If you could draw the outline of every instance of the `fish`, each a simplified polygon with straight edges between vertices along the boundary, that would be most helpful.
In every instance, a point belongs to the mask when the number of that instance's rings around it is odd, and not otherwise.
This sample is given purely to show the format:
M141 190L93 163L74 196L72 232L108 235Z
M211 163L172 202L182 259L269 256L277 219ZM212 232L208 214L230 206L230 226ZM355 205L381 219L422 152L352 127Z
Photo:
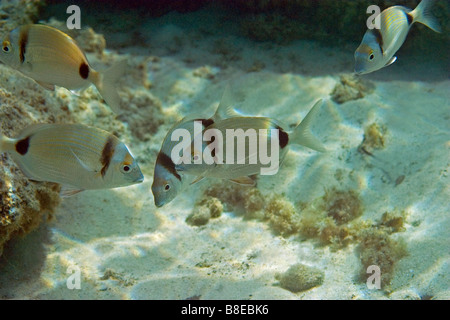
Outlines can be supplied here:
M200 122L203 130L216 121L230 117L238 116L238 113L231 107L235 102L234 96L231 93L230 85L227 85L224 91L218 106L214 114L209 117L203 114L193 114L183 118L172 126L167 133L164 139L156 160L154 171L153 182L151 188L154 198L155 206L160 207L172 201L183 188L186 187L186 178L184 174L177 172L176 167L171 155L173 149L178 142L171 140L173 132L178 129L185 129L192 133L194 121Z
M80 124L34 124L25 128L17 137L10 138L0 134L0 153L8 153L28 179L36 181L43 181L61 184L61 196L69 196L85 190L117 188L131 185L143 182L144 177L137 162L133 157L127 146L112 134L101 129Z
M116 113L120 113L120 98L114 85L125 71L126 63L124 59L103 72L98 72L91 67L84 52L70 36L59 30L50 26L39 24L32 24L19 27L13 30L3 39L0 54L0 61L30 78L45 88L52 91L56 86L63 87L73 92L83 90L93 84L109 106Z
M325 152L326 150L322 143L311 134L310 127L313 119L320 109L323 100L321 99L316 102L307 115L296 127L292 132L288 133L277 121L267 117L256 117L242 116L236 112L227 111L225 117L213 117L209 119L198 119L181 122L169 131L164 141L156 162L154 180L152 187L156 206L160 207L172 201L183 188L187 175L195 176L195 180L191 184L195 183L206 177L226 179L239 184L250 186L255 185L255 175L260 173L264 164L260 162L252 163L248 160L255 155L249 152L240 157L235 157L236 163L217 163L214 158L213 163L194 163L203 153L198 149L207 150L213 145L208 141L202 141L196 146L195 140L199 138L197 134L191 139L189 151L185 148L182 152L193 160L187 163L174 161L172 151L178 142L171 141L170 137L176 128L185 128L191 133L196 130L192 128L193 121L197 121L200 127L202 136L209 130L223 133L229 130L241 129L245 132L250 128L260 133L259 128L263 130L258 139L268 142L272 153L272 146L276 145L279 152L278 157L279 161L276 165L275 172L265 174L275 174L283 160L290 146L294 144L302 145L320 152ZM220 146L211 150L211 156L216 157L215 151L220 150ZM224 159L226 157L226 145L221 150ZM246 150L250 150L248 140L245 145ZM238 151L233 149L233 153Z
M192 161L186 164L182 163L175 166L177 172L188 174L199 175L193 182L197 182L206 177L226 179L236 183L250 186L255 185L254 176L262 172L266 175L272 175L277 173L291 145L301 145L319 152L327 152L325 148L320 141L311 134L310 127L313 120L323 104L323 100L319 99L300 123L295 127L293 131L289 132L276 120L266 117L257 117L243 116L227 118L213 123L202 131L203 137L208 130L212 130L212 134L219 133L221 137L226 137L228 131L237 135L244 134L244 138L249 137L253 134L253 138L256 138L258 146L249 139L241 140L240 148L246 152L241 152L235 147L236 141L239 145L239 139L233 136L233 140L224 139L222 145L205 142L207 150L202 144L203 150L210 154L214 161L204 161L196 163ZM203 151L198 149L193 141L190 148L195 160L202 156ZM268 157L269 153L276 160L268 167L269 161ZM265 151L261 150L261 142L267 142ZM266 159L265 164L261 158L261 151ZM228 150L228 144L231 140L233 147ZM227 157L231 154L230 161ZM276 150L279 154L273 154ZM216 156L220 152L220 157Z
M433 0L422 0L414 10L401 6L393 6L383 10L380 14L380 28L368 29L365 34L360 45L356 50L354 55L355 59L355 74L367 74L373 72L390 65L397 60L396 53L403 44L412 25L416 22L422 23L431 29L436 32L441 32L440 25L430 12L430 10Z

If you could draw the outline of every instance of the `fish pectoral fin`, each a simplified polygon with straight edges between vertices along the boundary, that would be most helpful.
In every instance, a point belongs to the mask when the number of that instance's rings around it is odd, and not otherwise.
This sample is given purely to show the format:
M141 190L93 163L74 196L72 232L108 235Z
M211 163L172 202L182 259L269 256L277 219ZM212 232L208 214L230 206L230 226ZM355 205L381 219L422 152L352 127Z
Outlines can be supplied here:
M46 89L50 91L54 91L55 89L55 85L43 82L37 81L36 81L39 85Z
M199 176L195 179L195 180L190 183L190 185L192 185L204 179L206 177L202 175L201 175Z
M185 167L181 164L177 164L179 165L175 165L175 170L178 172L185 171Z
M85 190L81 189L72 186L62 185L60 193L60 196L63 198L72 196Z
M256 184L256 182L252 177L248 176L244 176L236 178L232 179L229 179L229 181L242 185L251 186L255 186Z
M70 149L71 151L74 156L78 162L83 168L89 172L93 172L96 173L99 171L91 168L80 159L70 147Z
M386 64L385 66L388 66L395 62L397 59L396 55L395 57L394 55Z

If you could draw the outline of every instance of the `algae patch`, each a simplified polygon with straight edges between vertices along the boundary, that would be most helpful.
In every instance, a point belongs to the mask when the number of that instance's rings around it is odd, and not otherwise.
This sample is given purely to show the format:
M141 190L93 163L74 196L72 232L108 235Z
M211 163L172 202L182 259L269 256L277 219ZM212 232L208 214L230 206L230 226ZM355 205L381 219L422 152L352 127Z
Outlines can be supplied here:
M217 218L221 215L223 210L223 206L220 200L214 197L206 197L197 202L191 214L187 217L186 222L190 225L197 226L201 226L207 224L211 218Z
M246 219L256 219L266 223L275 234L284 237L298 236L303 240L315 240L319 246L327 246L334 252L353 245L361 263L361 271L358 271L358 278L363 284L367 277L366 271L368 266L373 265L379 266L382 273L381 284L386 291L394 275L396 263L407 254L406 244L400 239L395 239L390 235L404 230L404 224L406 220L406 212L398 210L383 213L378 222L362 219L364 211L364 206L359 194L356 190L343 190L332 188L325 190L324 195L306 203L299 202L295 204L283 195L278 194L264 195L255 187L250 188L232 184L216 184L206 189L201 200L194 210L198 216L198 224L206 224L209 220L209 208L203 204L206 199L211 199L212 203L223 203L224 210L232 211ZM323 280L323 272L300 264L291 267L285 275L277 275L282 287L295 293L321 284Z
M359 151L370 155L376 150L381 149L385 147L386 140L387 128L376 123L372 123L364 128L364 137L362 142L358 148Z
M352 221L363 215L363 207L362 202L356 192L352 190L342 191L334 188L326 191L324 196L314 200L309 204L298 204L303 208L301 212L300 227L299 231L302 237L316 240L322 245L331 245L331 249L338 249L346 246L355 240L356 234L359 229L365 226L365 223L358 221Z
M361 99L367 95L373 93L375 89L375 85L371 82L363 79L355 75L351 74L344 74L340 76L340 81L336 85L331 93L331 99L337 103L342 104L348 101Z
M303 291L322 285L324 278L324 272L314 267L311 267L300 263L292 266L283 274L278 274L274 277L279 281L281 287L294 293Z

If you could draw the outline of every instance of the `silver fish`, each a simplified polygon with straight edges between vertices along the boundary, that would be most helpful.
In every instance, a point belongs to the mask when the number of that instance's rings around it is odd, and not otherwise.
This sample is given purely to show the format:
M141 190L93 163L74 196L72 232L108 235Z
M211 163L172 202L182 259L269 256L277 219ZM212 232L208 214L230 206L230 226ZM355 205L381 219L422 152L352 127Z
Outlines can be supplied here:
M119 113L120 99L114 84L124 72L126 65L124 60L102 73L95 71L90 65L84 53L70 36L57 29L44 25L36 24L19 27L10 32L2 42L2 49L0 53L0 61L31 78L48 90L54 90L55 85L71 90L83 90L93 83L114 113Z
M276 121L265 117L243 117L227 109L228 117L217 116L207 119L194 119L182 122L173 127L167 134L157 160L152 188L156 206L160 207L172 201L182 189L186 180L185 175L196 176L195 183L206 177L211 177L225 179L244 185L255 185L252 175L260 173L263 163L252 163L248 160L253 156L249 151L242 157L236 157L237 161L233 164L226 163L220 164L208 164L204 162L200 164L193 163L202 155L202 151L211 147L211 143L204 141L196 145L195 141L198 137L194 135L190 143L190 151L184 150L184 152L193 161L189 164L175 162L172 156L172 152L178 142L171 141L170 137L175 129L187 129L189 133L194 133L193 122L197 120L201 126L201 136L210 129L224 133L227 129L232 130L241 129L245 131L252 129L256 131L260 129L266 130L258 138L264 141L268 141L268 149L276 144L279 155L279 165L283 160L288 150L288 145L299 144L321 152L326 150L319 141L311 135L310 128L312 120L319 110L323 100L319 100L300 124L291 133L287 133ZM222 150L222 156L226 158L226 145ZM271 128L277 133L274 141ZM250 150L248 140L245 145L246 150Z
M440 33L440 28L438 23L430 12L430 6L433 0L422 0L420 4L414 10L401 6L393 6L383 10L380 14L380 29L368 29L365 34L360 45L355 52L355 73L360 74L367 74L387 66L395 62L397 58L394 56L404 42L409 31L413 23L418 22L423 24L435 31Z
M142 182L144 178L138 164L129 151L126 145L115 136L103 130L79 124L36 124L28 127L15 138L0 136L0 151L9 153L25 175L30 179L37 181L55 182L62 185L61 195L66 196L85 190L113 188L131 185Z
M216 121L239 115L230 107L234 102L234 98L231 94L230 87L228 85L224 92L214 115L210 117L206 117L202 115L193 115L186 117L177 123L170 129L166 135L156 161L153 181L151 189L154 196L155 206L160 207L168 203L173 200L186 184L186 180L183 174L178 172L175 168L176 165L173 161L171 155L172 150L178 142L171 140L172 133L178 129L193 130L193 124L196 120L202 123L202 129L204 129Z
M222 143L213 144L215 141L201 145L202 151L192 143L190 149L194 159L187 164L175 165L177 172L186 174L197 175L196 183L205 177L211 177L225 179L244 185L254 185L253 176L262 172L261 169L265 169L265 174L276 174L291 144L301 145L320 152L326 151L321 142L311 135L310 128L312 121L320 109L323 100L318 100L303 120L296 127L290 134L275 120L265 117L234 117L221 120L213 123L200 134L204 137L208 130L212 130L212 134L218 133L225 138L230 132L233 139L223 139ZM194 161L203 156L205 152L210 154L214 161L198 161ZM231 141L233 145L229 150L227 144ZM265 144L266 151L262 151L261 146ZM261 155L266 159L265 164L262 160ZM273 158L275 163L271 162L269 158ZM239 149L239 138L241 140Z

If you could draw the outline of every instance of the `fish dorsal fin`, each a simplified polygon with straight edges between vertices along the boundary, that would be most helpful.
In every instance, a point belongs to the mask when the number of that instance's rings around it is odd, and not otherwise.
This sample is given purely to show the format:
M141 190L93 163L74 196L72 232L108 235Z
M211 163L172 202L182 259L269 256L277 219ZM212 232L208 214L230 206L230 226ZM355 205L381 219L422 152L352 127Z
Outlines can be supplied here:
M61 188L60 192L60 196L63 197L63 198L72 196L85 190L81 189L72 186L66 185L62 185Z
M42 130L44 130L50 127L54 127L56 125L54 124L42 123L38 123L36 124L32 124L26 127L20 134L18 138L20 139L23 138L30 136L31 136Z
M225 119L240 116L242 115L236 111L233 107L233 106L236 102L234 97L231 91L231 85L227 84L223 93L220 101L216 111L212 118L215 121L217 121Z
M248 176L244 176L236 178L230 179L228 180L230 181L241 185L250 186L255 186L256 184L256 182L252 177Z
M394 63L397 59L397 58L398 57L394 56L386 63L385 67L386 67Z

